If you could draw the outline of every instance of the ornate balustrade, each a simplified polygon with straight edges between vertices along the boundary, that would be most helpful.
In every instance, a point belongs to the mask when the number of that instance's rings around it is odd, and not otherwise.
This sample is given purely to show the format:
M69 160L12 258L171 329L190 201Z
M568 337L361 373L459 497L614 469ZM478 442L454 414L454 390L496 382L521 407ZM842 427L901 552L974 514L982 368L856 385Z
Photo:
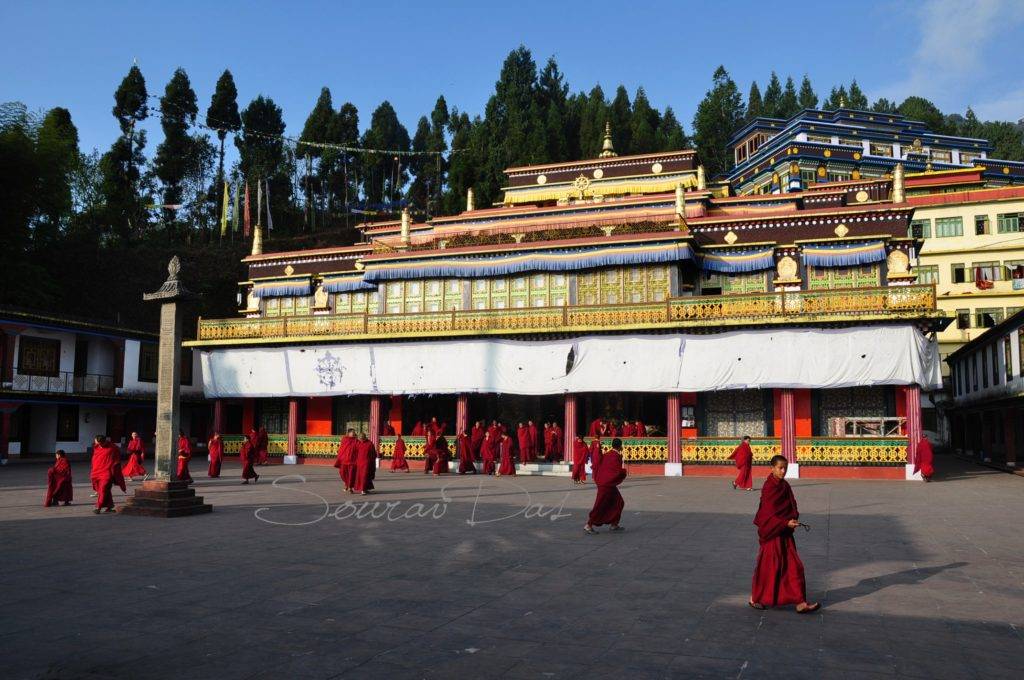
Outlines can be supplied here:
M197 342L211 344L298 338L374 338L400 336L419 336L472 335L476 333L522 333L587 331L596 329L619 330L702 327L709 323L738 324L748 323L841 321L845 319L878 320L936 313L935 288L931 284L872 288L861 288L672 298L663 303L649 303L442 311L400 314L340 314L262 318L199 320Z
M903 437L891 437L887 438L798 438L796 442L796 459L801 465L844 466L901 466L907 464L907 439Z
M682 439L681 461L686 464L710 465L733 464L729 457L742 439L738 437L718 438L712 437ZM771 457L781 453L781 440L777 438L752 438L750 443L755 464L767 464Z
M421 436L402 436L406 446L405 455L406 459L419 459L421 460L425 458L424 450L426 443L426 438ZM381 436L379 440L378 451L381 458L392 458L397 437L391 436Z

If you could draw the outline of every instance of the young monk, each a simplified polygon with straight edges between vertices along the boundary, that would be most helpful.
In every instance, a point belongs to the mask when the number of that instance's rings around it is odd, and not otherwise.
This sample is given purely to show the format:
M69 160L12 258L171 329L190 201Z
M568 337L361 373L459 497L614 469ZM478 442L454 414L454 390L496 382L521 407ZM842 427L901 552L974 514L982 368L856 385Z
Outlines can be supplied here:
M537 426L535 422L530 419L527 423L527 427L529 434L529 459L531 462L539 456L539 435Z
M458 474L462 475L467 474L477 474L473 458L471 439L464 431L457 436L456 441L457 454L459 461Z
M426 442L424 448L424 474L432 474L434 467L437 462L437 435L429 426L426 430Z
M752 462L753 454L750 445L750 436L744 436L741 442L728 458L733 460L738 471L737 475L732 484L734 490L738 488L748 491L752 490Z
M489 475L495 474L495 448L497 444L496 440L492 438L489 430L485 435L481 448L483 467L483 473Z
M254 468L258 438L258 432L253 428L242 445L240 452L240 461L242 468L242 476L243 480L242 484L248 484L250 479L254 479L253 483L257 483L259 476L255 471Z
M366 433L362 432L354 447L355 459L355 479L352 491L361 495L365 495L374 488L373 480L376 457L376 451L371 441L367 438Z
M261 425L258 432L257 453L257 465L266 465L269 461L269 454L268 450L269 444L269 437L265 426Z
M920 472L925 482L930 482L934 472L934 453L931 444L926 435L923 434L918 444L917 454L914 471L915 473Z
M97 493L96 506L93 511L95 515L102 511L111 512L115 509L112 497L112 487L115 482L115 468L119 469L119 462L116 457L115 448L107 444L104 435L97 435L94 439L90 477L93 487Z
M528 462L532 460L530 442L530 435L528 427L524 422L519 422L517 429L517 440L519 448L520 458L521 462Z
M574 440L573 444L572 469L572 477L574 484L585 484L586 480L586 462L588 454L588 449L582 435L577 435Z
M189 467L189 462L192 456L192 451L191 442L180 429L177 447L177 480L191 483L194 481L190 474Z
M397 435L392 458L390 473L394 473L397 469L408 473L410 470L409 465L405 458L406 445L401 435Z
M820 608L819 603L809 604L806 599L806 589L803 565L797 552L793 537L794 529L800 525L798 508L791 487L785 478L788 463L784 456L776 455L771 458L771 472L763 485L759 507L753 522L757 526L760 546L753 578L751 596L748 603L752 608L763 610L768 606L796 605L796 611L801 614L813 612Z
M639 437L647 437L647 431L646 427L642 421L636 420L634 426L634 436Z
M600 465L603 456L601 443L599 438L593 438L589 448L589 456L591 467L591 473L594 478L596 484L596 473Z
M57 450L55 454L55 464L48 469L47 478L47 489L44 501L44 507L55 506L62 502L68 506L73 499L72 477L70 465L63 450Z
M476 460L480 460L481 454L481 449L486 432L483 421L477 420L472 429L470 435L470 443L474 461Z
M421 421L417 421L414 426L411 432L411 436L424 436L424 426Z
M443 435L439 435L434 446L436 455L436 459L432 471L435 476L442 474L447 474L449 470L450 453L448 444L446 439Z
M339 471L339 475L343 483L344 491L351 493L354 492L353 488L355 484L355 467L356 463L355 450L357 441L354 429L350 428L344 436L340 439L336 459L334 465Z
M223 455L223 443L218 432L214 432L209 440L207 445L209 456L208 478L219 478L221 470Z
M131 437L126 447L129 457L128 461L122 466L122 475L132 481L137 476L145 477L146 473L141 463L144 453L144 445L137 432L132 432Z
M502 475L512 476L516 476L516 469L512 453L512 440L507 434L503 434L499 441L500 461L500 465L497 472L497 476L504 476Z
M552 438L554 449L551 460L553 461L561 459L564 455L564 434L562 428L557 422L552 422Z
M594 469L593 475L597 488L597 494L586 524L583 530L588 534L596 534L595 527L610 524L613 531L622 531L620 524L621 515L624 508L624 501L617 487L627 477L627 471L622 467L621 448L622 444L620 439L616 438L611 441L611 449L602 456L599 466Z

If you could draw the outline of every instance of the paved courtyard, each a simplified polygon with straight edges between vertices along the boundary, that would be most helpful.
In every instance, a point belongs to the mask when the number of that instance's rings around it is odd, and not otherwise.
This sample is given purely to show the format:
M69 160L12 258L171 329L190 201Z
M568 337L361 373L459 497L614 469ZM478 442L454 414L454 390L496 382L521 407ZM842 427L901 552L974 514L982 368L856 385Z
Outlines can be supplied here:
M580 530L595 490L558 478L440 478L382 472L367 507L344 505L334 468L308 466L263 468L259 486L241 486L233 464L220 481L198 476L197 490L216 506L212 515L170 520L91 514L87 469L76 464L74 506L42 509L45 466L18 462L0 470L0 537L3 577L0 581L0 676L7 678L690 678L838 677L1017 678L1024 676L1024 479L940 457L938 483L805 480L794 484L803 518L813 529L796 537L807 570L809 595L823 602L820 613L801 617L788 610L757 612L745 606L757 544L752 520L758 494L731 491L727 480L711 478L631 478L621 487L627 502L623 534L588 536Z

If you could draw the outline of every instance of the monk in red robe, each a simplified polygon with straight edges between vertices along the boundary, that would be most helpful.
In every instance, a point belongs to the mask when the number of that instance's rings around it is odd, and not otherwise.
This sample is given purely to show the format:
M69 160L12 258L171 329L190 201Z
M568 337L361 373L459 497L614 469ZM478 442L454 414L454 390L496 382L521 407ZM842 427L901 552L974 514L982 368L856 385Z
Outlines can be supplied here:
M126 482L125 477L122 471L121 452L120 448L111 441L109 437L105 437L105 441L106 445L112 447L114 452L113 455L114 464L113 473L114 484L121 489L122 493L126 493Z
M595 478L596 483L596 473L600 465L603 456L601 443L599 438L593 438L589 447L589 456L591 467L591 473Z
M269 437L265 427L261 426L258 431L257 456L257 465L266 465L269 460L269 454L268 450L269 444Z
M411 436L424 436L424 427L422 422L417 421L414 426L411 432Z
M65 505L69 505L73 499L72 475L70 465L63 450L58 450L55 455L55 464L48 469L47 476L47 489L44 501L44 507L56 506L61 502Z
M620 526L621 515L624 508L624 500L617 487L627 477L627 472L622 465L621 450L622 442L617 438L612 440L610 451L603 455L600 464L593 470L593 475L597 488L597 494L584 529L587 534L596 534L595 527L606 525L611 525L613 531L620 531L624 529Z
M793 537L794 529L800 525L798 508L791 487L785 479L788 464L785 456L777 455L771 458L771 472L763 485L759 507L753 521L757 527L760 546L753 578L751 596L748 602L751 607L762 610L769 606L796 605L797 613L810 613L820 608L818 603L809 604L806 600L806 590L803 565L798 555Z
M553 460L557 460L562 458L564 454L564 434L562 428L557 422L552 422L552 438L554 446Z
M177 471L176 476L179 481L185 481L190 483L194 481L190 474L189 465L192 455L192 446L189 438L184 435L183 431L179 431L179 436L177 446Z
M146 473L141 463L144 453L144 444L137 432L132 432L128 443L126 449L129 455L129 459L122 467L122 475L130 480L134 481L134 477L138 476L145 477Z
M541 440L539 445L538 456L546 459L547 461L551 445L551 428L550 423L543 423L543 427L540 433Z
M407 473L410 471L409 465L405 458L406 446L404 440L399 434L396 439L392 457L390 472L394 472L397 470L401 470Z
M915 474L919 472L925 482L930 482L934 472L934 453L931 444L926 435L923 434L918 444L914 470Z
M223 455L223 443L218 432L214 432L209 440L207 445L209 458L208 477L213 478L219 478L221 470Z
M475 467L470 436L463 432L456 437L456 445L459 464L457 472L461 475L467 474L478 474Z
M495 464L495 450L499 440L493 439L489 430L485 435L481 448L482 461L483 465L483 473L489 475L493 475L496 469Z
M376 458L376 450L364 431L355 443L354 447L355 465L354 463L355 475L353 493L365 495L374 489L373 481Z
M470 443L474 461L476 460L480 460L481 454L481 449L486 432L482 421L476 421L470 433Z
M488 427L487 432L490 436L492 440L496 441L500 439L500 438L503 433L503 429L496 420L492 420L492 424Z
M622 431L622 437L635 437L635 426L631 422L627 421L623 424Z
M385 422L385 423L382 429L382 434L385 436L395 436L396 432L394 428L390 422Z
M436 440L434 445L435 455L436 456L432 470L433 475L447 474L450 470L449 468L450 452L447 441L443 435L439 435Z
M601 436L604 424L601 418L597 418L592 421L588 430L588 436L595 437Z
M584 484L586 481L586 462L588 454L588 449L586 444L581 435L577 435L573 442L572 463L572 477L574 484Z
M357 442L355 430L350 428L344 436L340 439L336 459L334 465L339 471L339 475L343 483L344 491L353 493L356 479L356 460L355 449Z
M512 476L516 476L516 468L512 453L512 440L507 434L503 434L499 441L500 463L496 476L504 476L502 475Z
M254 467L259 436L257 431L254 427L247 436L240 450L240 461L242 468L242 476L243 480L242 484L248 484L250 479L254 480L253 484L258 482L259 475L255 472Z
M90 477L93 487L97 493L96 506L93 511L96 515L102 511L112 512L114 508L112 493L112 488L115 482L115 468L119 470L120 465L115 452L115 448L107 443L104 435L97 435L94 439Z
M646 427L642 421L636 420L634 426L634 436L639 437L643 437L647 436L647 431Z
M536 423L530 419L527 423L527 427L529 432L530 452L530 461L532 461L539 457L540 451L540 443L538 429Z
M527 424L520 422L516 431L520 457L520 462L529 462L532 460L530 448L530 434Z
M436 433L429 427L425 428L426 436L426 442L424 448L424 474L432 474L435 465L437 461L437 451L436 447L437 437Z
M752 490L752 464L753 454L749 443L751 438L746 435L728 458L733 460L738 471L737 475L732 484L734 490L738 488L749 491Z

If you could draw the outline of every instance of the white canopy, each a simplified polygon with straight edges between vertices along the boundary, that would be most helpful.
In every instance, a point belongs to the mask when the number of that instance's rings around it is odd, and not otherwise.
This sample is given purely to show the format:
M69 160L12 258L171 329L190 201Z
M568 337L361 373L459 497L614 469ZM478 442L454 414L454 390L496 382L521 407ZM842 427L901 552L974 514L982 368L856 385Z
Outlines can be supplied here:
M830 329L747 330L705 335L588 336L554 341L529 341L490 339L218 349L202 351L204 390L208 398L318 396L361 394L413 394L502 393L528 395L593 392L693 392L747 388L832 388L856 386L917 384L926 390L942 387L937 345L910 324Z

